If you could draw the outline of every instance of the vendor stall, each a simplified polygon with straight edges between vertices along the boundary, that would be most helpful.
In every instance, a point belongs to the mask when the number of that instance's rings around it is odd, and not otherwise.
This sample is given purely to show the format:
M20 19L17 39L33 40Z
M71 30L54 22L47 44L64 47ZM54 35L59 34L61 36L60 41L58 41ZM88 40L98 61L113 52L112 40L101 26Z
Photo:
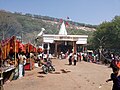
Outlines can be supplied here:
M12 37L1 41L0 44L0 67L1 81L3 83L7 81L7 80L11 81L13 79L14 75L14 71L18 64L17 61L17 55L19 47L19 43L21 42L17 41L15 36L12 36Z
M26 54L27 58L26 65L24 67L25 70L32 70L34 67L34 61L35 63L34 58L34 53L38 52L37 51L36 47L35 47L31 44L29 43L25 45L26 47L26 52L27 56Z

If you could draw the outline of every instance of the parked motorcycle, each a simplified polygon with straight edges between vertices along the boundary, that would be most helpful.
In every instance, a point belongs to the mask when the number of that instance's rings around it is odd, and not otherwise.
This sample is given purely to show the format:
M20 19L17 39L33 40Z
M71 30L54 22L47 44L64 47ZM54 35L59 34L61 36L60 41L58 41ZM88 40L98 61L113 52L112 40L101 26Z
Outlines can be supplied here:
M51 60L49 60L44 64L42 65L42 69L44 73L44 74L48 74L50 72L55 71L55 69L53 65L52 64Z

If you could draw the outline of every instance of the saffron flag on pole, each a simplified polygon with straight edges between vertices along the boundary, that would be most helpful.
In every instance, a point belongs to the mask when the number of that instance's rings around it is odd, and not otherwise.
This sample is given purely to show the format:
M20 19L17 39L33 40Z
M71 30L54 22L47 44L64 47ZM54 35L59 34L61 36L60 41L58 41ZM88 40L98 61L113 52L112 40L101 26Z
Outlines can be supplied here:
M62 20L61 18L59 22L62 23L63 22L63 18Z
M68 28L69 24L66 20L65 26L67 27L65 28Z

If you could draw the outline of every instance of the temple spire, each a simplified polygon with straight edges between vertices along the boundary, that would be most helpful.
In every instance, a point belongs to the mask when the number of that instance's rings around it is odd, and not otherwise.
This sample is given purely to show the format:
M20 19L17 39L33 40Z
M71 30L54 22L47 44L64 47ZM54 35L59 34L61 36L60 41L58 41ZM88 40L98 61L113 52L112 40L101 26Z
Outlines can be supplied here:
M64 20L63 22L60 29L59 34L60 35L67 35L66 26L65 28Z

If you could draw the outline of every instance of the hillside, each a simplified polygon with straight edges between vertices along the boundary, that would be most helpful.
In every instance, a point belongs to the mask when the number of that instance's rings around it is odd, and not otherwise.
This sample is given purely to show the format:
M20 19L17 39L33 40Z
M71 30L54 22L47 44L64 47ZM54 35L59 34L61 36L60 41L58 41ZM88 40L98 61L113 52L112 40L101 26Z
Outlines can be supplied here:
M18 12L13 13L1 10L0 13L0 40L7 38L8 38L13 35L19 36L21 37L22 35L22 40L25 42L29 42L27 41L33 42L37 35L41 30L41 28L45 28L45 34L58 34L60 27L60 26L63 20L65 22L68 34L79 35L77 34L82 35L87 35L91 36L92 34L96 29L94 29L98 26L92 25L91 25L75 22L68 20L64 20L60 19L47 16L35 15L30 14L26 13L28 14L16 13Z

